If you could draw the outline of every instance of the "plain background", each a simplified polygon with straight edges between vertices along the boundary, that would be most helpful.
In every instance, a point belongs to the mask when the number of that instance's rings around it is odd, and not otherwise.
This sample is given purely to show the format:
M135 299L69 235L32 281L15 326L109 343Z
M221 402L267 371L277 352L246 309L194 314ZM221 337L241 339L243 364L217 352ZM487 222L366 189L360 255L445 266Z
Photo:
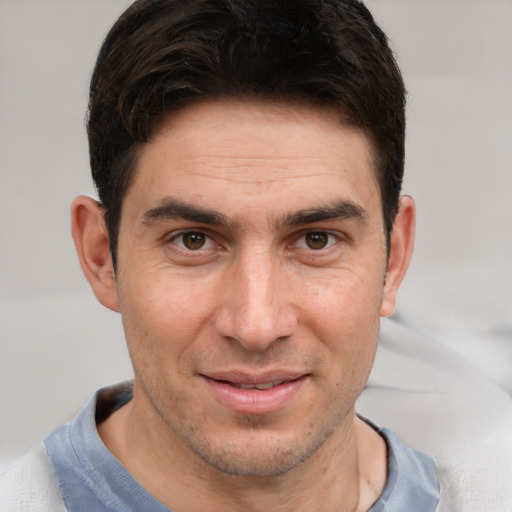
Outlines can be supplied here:
M0 469L73 415L96 387L131 376L119 316L98 305L79 269L70 235L69 207L73 197L81 193L94 194L89 172L84 120L89 77L102 40L116 18L130 2L123 0L0 0ZM512 0L367 0L367 4L393 44L409 91L406 178L404 191L416 198L418 209L417 243L413 263L400 295L396 318L421 332L454 348L508 389L512 391L512 157Z

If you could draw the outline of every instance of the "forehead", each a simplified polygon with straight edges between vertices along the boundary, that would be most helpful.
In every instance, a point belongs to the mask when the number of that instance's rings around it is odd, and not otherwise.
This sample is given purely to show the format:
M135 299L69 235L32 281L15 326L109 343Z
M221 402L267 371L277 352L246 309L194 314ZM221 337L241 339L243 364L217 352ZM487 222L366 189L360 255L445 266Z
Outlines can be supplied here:
M140 151L134 177L126 198L146 206L169 196L183 198L229 209L236 204L249 208L258 198L267 201L267 208L285 204L289 198L307 203L324 202L335 194L368 203L379 196L374 170L370 140L363 131L343 124L335 112L310 106L229 100L220 100L194 104L170 115L160 124L155 135Z

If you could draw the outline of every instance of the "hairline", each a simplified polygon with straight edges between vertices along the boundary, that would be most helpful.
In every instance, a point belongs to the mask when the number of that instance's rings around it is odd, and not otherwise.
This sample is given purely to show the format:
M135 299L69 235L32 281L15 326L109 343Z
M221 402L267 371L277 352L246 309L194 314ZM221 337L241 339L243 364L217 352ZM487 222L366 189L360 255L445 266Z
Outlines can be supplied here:
M272 106L305 107L310 108L330 114L343 126L362 132L367 139L369 150L369 159L377 189L379 194L383 219L387 250L389 254L390 237L392 226L387 227L382 182L385 170L379 162L378 147L371 127L361 126L350 120L344 111L343 104L335 102L330 103L317 101L303 96L272 96L249 94L222 94L217 96L203 95L191 98L184 104L180 105L173 109L165 112L153 122L150 137L146 140L135 140L131 147L123 154L128 165L125 169L125 178L122 191L119 197L117 224L113 226L109 225L106 210L103 206L103 210L110 242L111 238L114 243L109 242L110 250L114 264L114 269L117 270L117 259L118 239L121 223L124 200L133 183L138 170L138 163L145 145L150 144L166 127L170 119L177 113L197 104L212 102L218 103L226 101L236 101L242 103L249 103Z

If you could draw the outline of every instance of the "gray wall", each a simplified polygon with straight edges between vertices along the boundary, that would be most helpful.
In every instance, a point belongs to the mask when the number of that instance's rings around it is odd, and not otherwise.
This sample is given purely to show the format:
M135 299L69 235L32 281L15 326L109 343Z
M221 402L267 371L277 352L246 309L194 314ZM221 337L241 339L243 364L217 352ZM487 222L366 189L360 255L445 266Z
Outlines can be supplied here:
M69 206L74 195L94 192L89 177L84 122L88 80L101 41L112 22L129 2L125 0L0 0L0 449L0 466L25 450L71 416L91 392L103 384L131 376L118 316L99 307L80 272L69 233ZM367 0L368 5L392 40L410 93L406 192L414 196L418 204L418 231L415 258L400 297L397 317L432 337L454 347L511 390L512 351L512 0Z

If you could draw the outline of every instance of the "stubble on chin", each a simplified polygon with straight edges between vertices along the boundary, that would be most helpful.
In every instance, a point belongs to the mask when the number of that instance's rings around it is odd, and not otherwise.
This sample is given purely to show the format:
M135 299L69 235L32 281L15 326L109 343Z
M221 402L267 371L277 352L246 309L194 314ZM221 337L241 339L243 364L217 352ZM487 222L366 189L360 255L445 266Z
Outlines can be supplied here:
M336 418L331 423L319 428L319 425L309 424L301 434L295 436L270 432L268 418L251 415L241 415L237 420L237 425L247 431L247 436L239 435L238 441L230 440L213 440L205 433L192 426L188 430L188 434L178 433L180 440L203 462L215 470L228 475L258 477L273 477L283 475L294 469L316 454L321 447L329 440L340 426L342 418Z

